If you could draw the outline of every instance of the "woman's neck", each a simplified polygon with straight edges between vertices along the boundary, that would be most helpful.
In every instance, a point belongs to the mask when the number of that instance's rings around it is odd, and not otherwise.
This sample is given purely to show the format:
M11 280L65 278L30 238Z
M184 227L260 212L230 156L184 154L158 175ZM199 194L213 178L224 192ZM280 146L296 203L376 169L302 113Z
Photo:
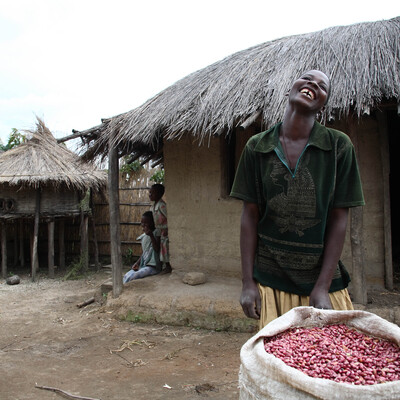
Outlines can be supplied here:
M299 113L293 110L289 107L285 112L282 124L280 130L281 135L292 140L301 140L308 139L310 135L315 122L315 115L306 115L303 113Z

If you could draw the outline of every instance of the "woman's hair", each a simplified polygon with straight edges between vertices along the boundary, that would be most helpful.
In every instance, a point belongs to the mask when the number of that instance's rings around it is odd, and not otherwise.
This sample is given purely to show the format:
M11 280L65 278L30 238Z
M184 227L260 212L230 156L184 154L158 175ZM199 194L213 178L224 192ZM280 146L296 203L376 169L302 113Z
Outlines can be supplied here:
M155 184L151 186L153 187L152 188L156 190L160 197L160 198L164 195L165 191L165 189L164 185L160 184Z
M154 225L154 221L153 214L151 211L147 211L143 213L142 216L142 217L149 218Z

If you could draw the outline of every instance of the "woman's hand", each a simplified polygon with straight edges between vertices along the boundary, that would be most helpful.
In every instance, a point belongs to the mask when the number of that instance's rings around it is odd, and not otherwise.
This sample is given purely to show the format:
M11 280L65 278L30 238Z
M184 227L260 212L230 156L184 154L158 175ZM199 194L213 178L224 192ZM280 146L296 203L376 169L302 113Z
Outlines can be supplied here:
M309 305L317 308L332 309L332 305L329 296L329 291L334 273L337 267L338 263L343 247L346 232L346 228L348 216L348 208L333 208L330 212L326 230L325 246L321 271L310 295Z
M240 300L240 303L246 316L251 318L258 319L260 318L261 304L260 294L256 283L253 278L253 269L258 238L257 233L257 225L259 218L259 214L258 205L255 203L244 202L243 205L241 220L240 247L241 253L242 275L242 292Z
M135 271L137 271L139 268L139 264L137 261L132 267L131 269Z
M243 285L241 294L240 303L245 314L248 317L256 319L260 319L261 307L261 300L259 291L257 285L254 281L250 281Z
M333 309L330 299L328 291L320 290L318 288L314 288L310 295L309 301L309 305L320 309Z

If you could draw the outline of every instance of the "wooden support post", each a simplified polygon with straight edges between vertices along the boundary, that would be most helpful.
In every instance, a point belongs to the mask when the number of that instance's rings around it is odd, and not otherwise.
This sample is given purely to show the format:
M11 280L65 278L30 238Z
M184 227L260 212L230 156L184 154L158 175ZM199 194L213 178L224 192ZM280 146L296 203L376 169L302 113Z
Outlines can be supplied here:
M60 269L64 269L65 267L65 237L64 239L65 233L65 220L60 218L59 223L59 228L58 226L59 234L59 265Z
M94 215L92 215L91 221L93 234L93 238L94 254L94 259L95 267L97 272L100 270L101 266L99 259L99 250L98 246L96 230L96 226L94 218Z
M7 242L6 225L3 221L1 224L1 245L2 265L2 276L5 280L7 276Z
M88 269L89 264L88 243L88 215L84 213L81 210L81 222L80 231L81 235L80 246L80 251L82 266L83 270L87 271Z
M19 260L21 267L24 267L25 265L24 244L24 228L23 219L20 219L19 222Z
M91 212L91 216L90 221L92 226L93 236L94 255L94 259L95 267L97 272L100 270L101 266L99 260L99 251L98 246L96 229L95 218L95 209L93 199L93 192L91 189L90 194L90 203L89 201Z
M364 267L365 263L365 257L363 243L363 207L353 207L350 212L350 233L352 257L352 284L354 302L360 304L367 304L367 289L365 269ZM353 116L349 115L349 121L348 132L352 140L357 154L359 150L357 130L357 119Z
M112 271L113 293L114 298L118 297L122 291L122 259L121 255L120 232L119 194L119 161L117 149L110 146L108 158L109 158L108 181L109 204L110 220L110 235Z
M367 289L365 271L364 267L365 261L363 246L363 211L362 207L355 207L351 209L350 237L351 236L352 261L353 269L352 277L353 283L353 297L355 303L366 305L367 303Z
M13 265L15 268L18 264L18 227L14 222L13 227L14 231L13 250Z
M54 278L54 239L55 223L54 219L51 219L48 223L48 272L49 278Z
M376 112L378 124L380 131L380 147L382 167L382 172L383 194L382 201L383 207L384 229L385 264L385 287L389 290L393 290L393 269L391 223L390 185L390 160L389 139L387 123L387 117L384 111L378 111Z
M35 281L36 277L36 273L38 269L39 265L38 258L38 235L39 231L40 209L40 196L41 198L40 192L40 188L36 188L36 202L35 209L34 228L33 239L32 250L31 267L32 281Z

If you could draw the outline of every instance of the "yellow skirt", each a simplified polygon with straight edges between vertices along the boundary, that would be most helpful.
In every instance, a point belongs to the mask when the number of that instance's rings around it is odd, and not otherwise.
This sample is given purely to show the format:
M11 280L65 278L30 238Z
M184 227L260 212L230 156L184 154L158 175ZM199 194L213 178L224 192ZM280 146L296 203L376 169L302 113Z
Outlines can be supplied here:
M259 329L261 329L270 322L293 308L300 306L309 306L309 296L302 296L281 291L258 284L261 298L261 314L259 322ZM330 299L334 310L352 310L354 309L349 295L347 289L343 289L329 294Z

